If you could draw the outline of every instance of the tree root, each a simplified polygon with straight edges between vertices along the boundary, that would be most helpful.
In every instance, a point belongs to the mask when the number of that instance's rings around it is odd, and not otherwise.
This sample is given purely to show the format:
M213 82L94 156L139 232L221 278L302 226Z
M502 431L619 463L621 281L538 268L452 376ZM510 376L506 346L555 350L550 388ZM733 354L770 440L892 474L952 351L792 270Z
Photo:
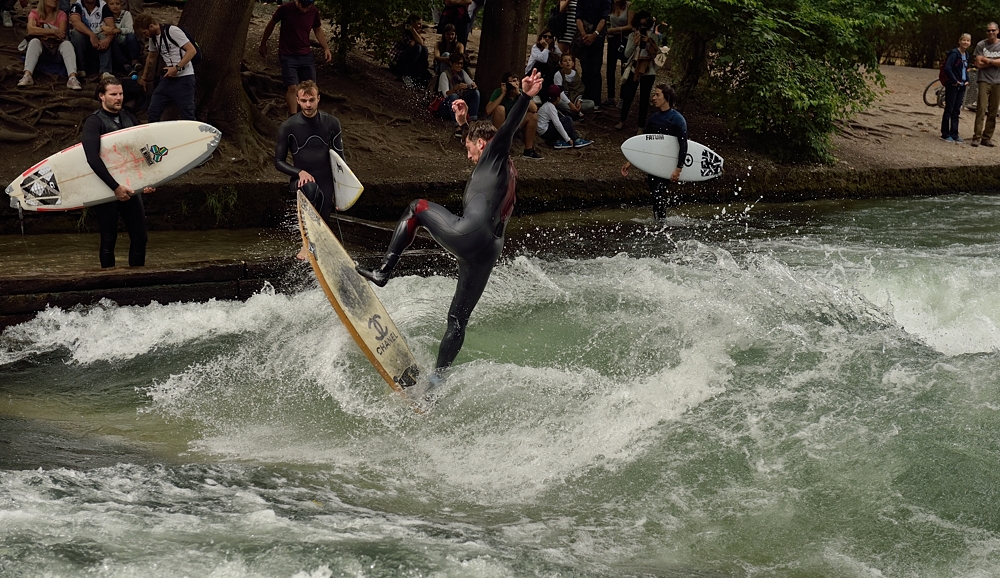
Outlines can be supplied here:
M9 142L13 143L22 142L27 142L35 139L38 135L38 133L21 133L0 129L0 142Z

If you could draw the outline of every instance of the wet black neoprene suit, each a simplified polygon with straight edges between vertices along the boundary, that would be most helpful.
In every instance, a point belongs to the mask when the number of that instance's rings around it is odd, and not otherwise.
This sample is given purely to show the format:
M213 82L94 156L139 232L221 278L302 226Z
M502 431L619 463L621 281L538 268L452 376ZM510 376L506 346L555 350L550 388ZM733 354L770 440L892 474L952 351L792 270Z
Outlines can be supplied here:
M402 216L395 230L383 264L373 272L359 268L360 273L377 284L384 286L401 254L413 241L418 227L424 226L434 239L457 258L459 266L458 284L448 314L446 331L440 346L436 368L441 369L451 365L463 344L467 323L484 290L503 248L505 225L513 210L517 172L508 154L513 138L526 112L531 98L522 93L493 139L485 147L465 189L462 216L456 216L442 206L422 199L413 201Z
M301 188L304 194L325 219L329 217L333 206L334 180L329 154L331 148L339 154L341 158L345 158L340 123L336 117L319 111L313 118L307 118L300 111L286 120L280 127L275 152L275 165L277 169L291 177L289 187L293 194L298 188L299 171L305 170L313 176L316 182L307 184ZM294 166L287 162L287 156L290 151L292 155Z

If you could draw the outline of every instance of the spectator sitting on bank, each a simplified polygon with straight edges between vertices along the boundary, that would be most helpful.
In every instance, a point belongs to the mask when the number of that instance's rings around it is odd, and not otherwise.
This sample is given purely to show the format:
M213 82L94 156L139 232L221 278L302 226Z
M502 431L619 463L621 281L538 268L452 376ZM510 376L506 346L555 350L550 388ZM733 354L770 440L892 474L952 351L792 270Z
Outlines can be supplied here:
M122 0L108 0L107 5L114 16L114 25L102 24L102 32L107 35L114 36L115 41L111 43L112 65L120 64L124 70L126 76L130 76L138 67L141 50L138 40L134 32L133 18L130 12L122 8Z
M423 23L421 16L412 13L407 19L404 25L399 39L391 51L389 68L392 73L400 77L406 83L424 87L432 77L428 69L428 52L422 35Z
M597 110L595 102L582 97L584 88L576 69L576 58L571 54L566 53L561 56L560 63L560 69L553 78L553 84L560 86L563 90L560 100L556 103L556 107L562 114L571 116L574 120L581 120L584 116Z
M29 0L0 0L0 12L2 15L3 26L7 28L13 28L13 21L12 17L18 3L19 3L22 8L27 6Z
M540 107L538 113L537 132L549 145L556 149L582 148L590 145L594 142L580 138L575 129L571 117L560 115L555 105L561 98L562 90L557 84L549 85L546 95L547 99Z
M87 56L96 54L99 64L99 73L112 72L112 55L110 47L115 38L106 34L102 30L102 25L114 27L114 16L104 0L77 0L70 6L69 19L69 39L75 49L77 65L80 77L86 76L86 60Z
M507 111L511 110L521 92L520 79L512 72L505 72L503 76L504 80L500 87L494 90L485 108L486 114L490 115L492 123L499 130L506 118ZM523 129L525 146L523 157L537 160L543 158L534 150L534 142L537 131L538 114L536 105L532 100L528 105L528 109L518 129Z
M555 41L554 36L550 29L546 27L539 32L536 42L532 47L529 59L525 68L525 75L530 74L533 69L537 69L547 83L551 82L554 74L558 67L558 56L562 54L558 46Z
M16 86L23 87L34 84L33 75L36 67L40 60L51 61L60 56L69 76L67 87L73 90L81 90L81 84L77 78L76 57L72 44L66 39L68 22L66 13L58 9L58 0L41 0L37 8L30 11L27 23L27 35L31 38L26 49L24 74Z
M454 25L450 24L446 24L443 28L441 39L435 44L434 61L434 71L435 75L439 75L450 67L449 57L454 53L465 54L465 48L463 44L457 40L457 35Z
M438 86L439 93L444 96L445 100L440 106L439 113L446 119L451 121L458 127L451 104L456 100L461 99L467 103L470 121L478 120L478 113L480 101L480 95L476 85L464 69L465 61L464 54L454 53L449 57L450 68L439 75Z

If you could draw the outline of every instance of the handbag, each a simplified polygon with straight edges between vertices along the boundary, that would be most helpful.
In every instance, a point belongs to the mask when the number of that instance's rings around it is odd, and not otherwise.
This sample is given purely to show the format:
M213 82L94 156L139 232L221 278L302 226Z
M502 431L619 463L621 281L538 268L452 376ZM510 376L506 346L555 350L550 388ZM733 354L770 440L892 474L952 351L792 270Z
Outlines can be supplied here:
M438 113L441 106L445 99L445 96L439 95L431 101L427 108L428 112L434 114Z

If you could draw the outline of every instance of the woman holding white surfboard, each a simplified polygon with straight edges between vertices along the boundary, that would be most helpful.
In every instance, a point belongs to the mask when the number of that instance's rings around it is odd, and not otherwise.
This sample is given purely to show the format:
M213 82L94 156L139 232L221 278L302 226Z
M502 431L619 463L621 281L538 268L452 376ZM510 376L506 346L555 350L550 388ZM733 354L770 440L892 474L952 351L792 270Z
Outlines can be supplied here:
M671 182L678 182L686 159L688 146L686 119L672 107L675 101L675 91L663 82L654 88L651 95L651 102L657 110L647 119L644 129L644 134L661 134L673 136L677 138L680 150L677 156L677 165L671 175L669 180L664 178L652 175L647 175L647 184L653 197L654 218L661 220L666 219L666 210L669 205L676 204L669 194L669 187ZM627 177L632 166L630 161L626 161L621 170L621 175Z

